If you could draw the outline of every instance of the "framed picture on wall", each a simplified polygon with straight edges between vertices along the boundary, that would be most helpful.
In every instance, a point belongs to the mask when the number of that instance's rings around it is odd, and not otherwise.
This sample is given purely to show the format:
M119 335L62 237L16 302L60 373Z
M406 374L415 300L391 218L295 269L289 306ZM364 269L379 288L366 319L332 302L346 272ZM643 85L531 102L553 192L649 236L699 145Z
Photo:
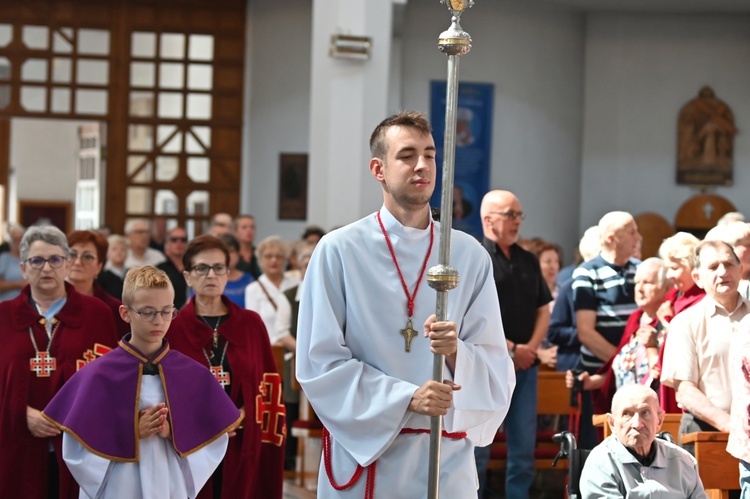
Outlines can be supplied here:
M281 220L306 220L307 196L307 184L308 154L294 154L280 153L279 180L279 197L278 218Z
M19 223L26 227L34 225L53 225L57 227L66 234L72 229L72 203L64 201L19 200Z

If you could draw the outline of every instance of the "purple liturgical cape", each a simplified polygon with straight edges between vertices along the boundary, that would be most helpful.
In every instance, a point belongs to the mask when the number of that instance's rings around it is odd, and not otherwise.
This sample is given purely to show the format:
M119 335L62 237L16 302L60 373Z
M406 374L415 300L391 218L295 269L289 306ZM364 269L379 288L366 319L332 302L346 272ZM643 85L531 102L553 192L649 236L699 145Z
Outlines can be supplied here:
M138 444L139 391L144 368L149 360L126 341L131 335L127 335L113 351L88 364L73 376L52 399L43 412L45 418L75 438L91 452L113 461L130 462L139 461ZM166 341L151 363L157 368L165 395L172 440L176 452L183 458L237 427L241 421L240 412L208 369L182 354L170 349Z

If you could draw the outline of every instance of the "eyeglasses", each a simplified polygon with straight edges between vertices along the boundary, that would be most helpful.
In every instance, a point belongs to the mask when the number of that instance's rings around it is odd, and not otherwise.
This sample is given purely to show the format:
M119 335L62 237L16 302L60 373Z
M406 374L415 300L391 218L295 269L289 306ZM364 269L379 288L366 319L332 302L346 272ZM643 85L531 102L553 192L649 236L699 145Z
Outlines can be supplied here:
M211 266L203 264L199 264L189 269L197 274L203 276L208 275L211 269L218 276L226 274L228 269L227 265L219 264Z
M526 218L526 214L524 212L520 211L509 210L504 212L487 212L490 214L498 215L504 218L509 219L518 219L523 220Z
M149 308L138 310L136 310L129 306L126 306L128 309L137 314L144 320L148 322L153 322L158 315L160 315L164 321L170 321L174 319L177 313L177 309L173 307L167 308L163 310L159 311Z
M69 256L70 260L74 262L80 258L82 264L90 264L94 262L97 258L96 256L90 253L85 253L79 254L75 252L71 252Z
M47 262L51 268L56 269L62 267L67 258L59 255L54 255L48 258L38 257L40 256L28 258L26 261L32 269L39 270L43 268Z
M186 243L188 240L188 238L186 237L168 237L169 241L173 243L178 242Z

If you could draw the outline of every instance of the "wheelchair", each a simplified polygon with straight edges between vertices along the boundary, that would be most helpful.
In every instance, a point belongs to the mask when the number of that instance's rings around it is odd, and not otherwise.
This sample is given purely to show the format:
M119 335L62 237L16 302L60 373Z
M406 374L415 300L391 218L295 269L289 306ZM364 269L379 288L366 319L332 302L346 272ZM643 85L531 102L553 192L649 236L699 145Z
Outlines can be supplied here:
M579 484L582 471L590 450L582 449L578 449L575 437L570 431L564 431L553 435L553 441L562 445L553 462L552 466L556 466L559 459L565 457L568 461L568 483L567 487L568 499L581 499L580 484ZM674 444L674 438L669 432L662 431L656 437Z

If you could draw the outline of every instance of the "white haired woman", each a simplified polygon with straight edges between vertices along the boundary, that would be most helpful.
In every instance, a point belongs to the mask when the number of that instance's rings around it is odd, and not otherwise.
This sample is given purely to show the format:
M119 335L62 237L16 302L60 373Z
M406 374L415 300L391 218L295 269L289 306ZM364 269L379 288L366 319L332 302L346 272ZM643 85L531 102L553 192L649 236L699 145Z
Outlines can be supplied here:
M261 317L267 329L272 345L279 344L284 346L287 350L294 352L296 348L295 338L290 334L290 326L291 306L283 292L299 284L299 280L283 275L290 252L289 246L284 240L277 236L271 236L261 241L256 250L262 273L258 280L247 286L245 296L245 307L258 313Z

